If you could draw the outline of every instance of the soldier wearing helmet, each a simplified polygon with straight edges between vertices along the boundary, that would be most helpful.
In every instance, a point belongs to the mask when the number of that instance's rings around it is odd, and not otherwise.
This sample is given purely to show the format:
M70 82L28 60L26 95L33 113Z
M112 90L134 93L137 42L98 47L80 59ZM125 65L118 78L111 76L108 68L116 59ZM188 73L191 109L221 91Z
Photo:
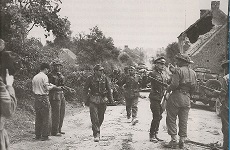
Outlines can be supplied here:
M84 88L84 100L87 106L89 106L90 111L90 115L92 126L93 133L94 139L95 142L99 142L100 138L100 128L102 124L104 119L104 115L106 110L107 105L106 103L107 101L106 96L111 104L112 102L113 104L112 93L111 95L111 90L108 78L103 74L104 69L100 64L96 64L93 69L94 71L93 75L90 75L86 80L86 82Z
M175 71L172 76L172 80L167 90L169 92L167 93L172 92L169 97L166 108L167 112L166 122L168 130L168 134L171 136L171 140L167 145L166 143L165 147L170 148L175 148L177 145L177 127L176 123L177 117L178 115L179 123L178 125L179 129L178 135L180 136L179 141L179 148L183 148L184 146L185 139L187 136L187 128L188 114L191 106L190 105L190 100L191 94L195 91L196 81L196 75L195 71L190 68L189 66L192 62L193 63L188 55L183 54L179 54L177 55L176 56L176 63L178 67L175 70Z
M130 122L130 119L132 119L131 121L132 125L135 125L138 121L137 117L138 105L139 87L139 79L136 74L135 72L135 68L134 66L130 66L128 69L128 72L129 74L123 77L119 83L119 86L124 86L124 95L126 103L126 109L128 122Z

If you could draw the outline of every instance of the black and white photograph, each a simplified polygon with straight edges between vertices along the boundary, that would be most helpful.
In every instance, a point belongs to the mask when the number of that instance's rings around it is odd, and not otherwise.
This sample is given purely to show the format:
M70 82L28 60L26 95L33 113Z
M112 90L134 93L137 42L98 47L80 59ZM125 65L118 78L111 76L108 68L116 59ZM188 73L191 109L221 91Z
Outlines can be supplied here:
M168 150L172 149L193 150L229 150L229 38L230 32L229 17L229 0L72 0L0 0L0 150Z

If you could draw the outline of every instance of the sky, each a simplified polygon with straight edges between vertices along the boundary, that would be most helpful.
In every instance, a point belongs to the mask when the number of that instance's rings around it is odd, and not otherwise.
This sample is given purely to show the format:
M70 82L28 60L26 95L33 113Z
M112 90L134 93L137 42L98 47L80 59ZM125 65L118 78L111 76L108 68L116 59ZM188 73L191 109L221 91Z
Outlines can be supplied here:
M97 25L106 37L112 37L114 41L114 45L117 47L122 48L126 45L131 48L135 48L137 47L147 49L147 48L156 49L164 47L173 42L177 42L177 38L181 32L182 32L197 20L200 18L200 9L211 9L211 0L62 0L60 15L63 17L67 16L71 23L71 29L73 32L72 36L73 36L79 33L89 33L89 29ZM41 29L33 29L30 34L32 36L39 37L43 43L46 42ZM228 0L220 0L220 9L226 14L228 14Z

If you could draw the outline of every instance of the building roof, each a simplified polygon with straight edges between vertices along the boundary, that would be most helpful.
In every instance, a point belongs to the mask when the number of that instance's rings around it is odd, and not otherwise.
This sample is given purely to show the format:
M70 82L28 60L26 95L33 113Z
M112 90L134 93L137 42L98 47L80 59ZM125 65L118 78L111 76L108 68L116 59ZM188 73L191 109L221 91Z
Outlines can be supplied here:
M206 11L196 22L191 25L176 38L178 38L182 35L187 32L194 27L205 18L209 16L212 16L213 11L211 10L206 10ZM227 16L222 10L218 9L218 11L217 9L218 13L222 15L227 17Z

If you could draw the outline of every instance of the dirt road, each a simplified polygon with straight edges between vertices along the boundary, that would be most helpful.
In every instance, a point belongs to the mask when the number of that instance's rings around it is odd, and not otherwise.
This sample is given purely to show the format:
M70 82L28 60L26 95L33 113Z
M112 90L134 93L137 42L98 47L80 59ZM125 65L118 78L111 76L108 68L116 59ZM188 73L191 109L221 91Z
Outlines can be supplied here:
M93 142L93 138L92 134L91 125L88 107L82 108L74 113L65 117L63 130L67 133L61 137L55 137L51 136L51 141L35 141L37 140L23 141L11 145L11 150L147 150L154 149L158 150L165 149L162 145L164 142L153 143L149 142L149 138L148 136L151 119L151 112L149 106L149 100L146 98L139 98L139 109L138 113L139 123L134 126L127 122L125 108L125 106L108 106L106 111L104 123L102 124L101 131L101 142ZM188 131L188 139L206 144L218 142L222 143L221 121L219 117L213 112L207 110L197 109L191 109L189 114ZM165 111L160 126L159 137L163 139L167 142L170 140L170 136L167 133L166 123L165 122L166 116ZM196 150L200 150L207 149L206 147L203 147L192 144L186 144L186 149ZM148 96L148 93L141 93L142 96Z

